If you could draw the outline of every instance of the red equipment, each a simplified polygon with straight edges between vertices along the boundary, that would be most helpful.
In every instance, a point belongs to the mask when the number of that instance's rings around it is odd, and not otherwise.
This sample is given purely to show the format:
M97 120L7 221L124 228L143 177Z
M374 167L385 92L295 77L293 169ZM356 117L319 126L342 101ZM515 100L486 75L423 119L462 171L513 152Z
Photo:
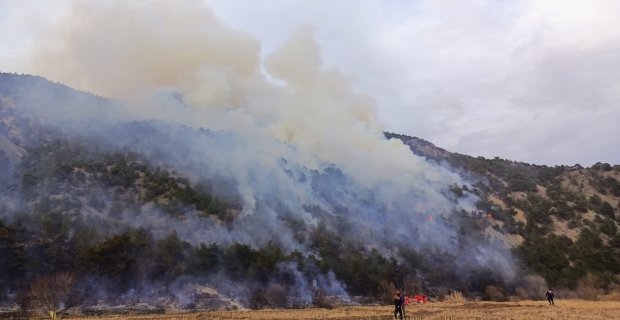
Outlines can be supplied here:
M423 295L416 295L412 297L405 297L405 299L404 304L407 305L411 303L427 303L429 298Z

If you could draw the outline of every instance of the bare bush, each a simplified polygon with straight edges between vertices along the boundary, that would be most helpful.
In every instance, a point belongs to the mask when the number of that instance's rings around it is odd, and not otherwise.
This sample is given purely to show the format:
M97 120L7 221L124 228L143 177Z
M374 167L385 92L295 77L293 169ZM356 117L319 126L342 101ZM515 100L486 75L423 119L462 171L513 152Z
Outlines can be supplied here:
M392 303L394 298L394 295L396 291L396 288L393 282L388 282L384 280L381 280L379 284L379 289L381 301L385 303Z
M620 301L620 292L616 291L612 291L612 292L606 295L599 296L599 300L602 301L606 301L608 302L613 301L617 302Z
M593 301L598 300L598 296L602 294L603 290L601 289L603 282L601 278L591 273L589 273L579 280L578 281L576 291L577 294L580 299Z
M513 298L514 302L515 301L529 300L529 296L525 289L524 289L521 287L517 287L515 290L515 294L516 294Z
M330 303L329 299L323 288L316 290L314 297L313 298L313 306L319 308L321 308L332 309L333 307L332 303Z
M502 302L507 300L506 297L505 291L503 288L492 285L490 285L485 288L484 298L483 296L484 300L491 301Z
M32 299L31 295L29 291L23 291L22 293L18 295L17 301L17 305L19 308L20 312L23 317L27 317L28 315L28 310L32 304Z
M272 284L267 287L264 294L265 298L268 305L272 307L281 308L286 308L288 305L288 290L284 286L276 284Z
M580 300L579 296L577 292L573 290L564 289L560 289L558 290L554 290L555 297L556 299L571 300Z
M582 285L594 288L601 288L605 284L604 283L603 279L599 276L595 274L591 273L587 273L585 276L578 280L578 285Z
M609 292L620 292L620 285L616 283L613 282L609 284L608 287ZM615 280L615 281L619 281L620 279L616 275Z
M583 285L578 285L576 289L576 293L579 298L580 299L585 300L594 301L598 300L598 295L602 294L602 290L596 288L590 287Z
M447 287L443 287L443 286L442 287L438 287L435 291L431 293L432 296L439 301L440 301L444 300L446 296L448 296L450 292Z
M80 299L74 293L74 289L78 281L76 274L66 272L62 272L47 276L41 276L34 279L30 286L30 290L28 295L35 306L41 309L52 319L61 319L64 312L73 307L79 305Z
M516 288L516 295L522 300L545 300L545 295L544 295L548 288L546 281L542 277L534 275L529 275L524 277L522 285Z
M267 304L267 303L264 296L264 291L259 288L255 288L252 292L248 300L248 304L250 309L255 310L259 310L263 308L263 306Z
M424 287L422 283L421 279L417 278L406 277L404 281L402 290L407 293L411 295L418 294L422 294L420 293L424 292ZM393 295L394 291L393 293L392 291L392 297Z

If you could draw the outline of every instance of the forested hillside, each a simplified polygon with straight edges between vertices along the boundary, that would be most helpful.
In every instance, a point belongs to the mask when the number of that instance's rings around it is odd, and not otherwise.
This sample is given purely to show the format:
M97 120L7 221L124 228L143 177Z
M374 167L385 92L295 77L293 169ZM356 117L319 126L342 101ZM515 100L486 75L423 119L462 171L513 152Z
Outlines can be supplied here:
M488 159L447 152L421 139L387 132L386 136L400 139L411 147L412 151L439 162L444 162L457 169L462 170L478 183L481 199L477 204L478 208L488 213L493 222L492 227L485 232L492 237L503 240L530 271L543 276L552 287L575 287L584 276L591 274L596 280L596 285L600 288L617 285L620 269L620 236L617 225L620 206L620 164L597 163L588 169L578 164L570 166L541 166L496 158Z
M7 305L28 303L31 285L43 277L70 271L78 280L75 288L81 305L95 304L97 300L140 299L154 303L164 296L182 307L195 308L194 292L188 286L209 286L254 308L321 303L321 295L383 298L397 287L441 297L453 290L488 300L503 300L517 294L527 299L545 285L540 275L552 286L574 290L581 285L609 291L618 283L620 238L617 232L616 216L620 198L620 165L598 164L590 168L538 166L498 159L475 158L442 150L421 139L386 133L387 138L401 139L413 152L441 165L427 164L439 168L445 164L468 183L444 185L441 201L455 206L450 212L423 202L434 194L417 198L416 190L405 193L403 207L382 202L384 189L357 188L347 172L331 164L322 169L301 167L290 159L278 158L271 162L259 151L248 156L237 151L249 145L233 132L194 129L170 121L131 119L113 122L109 120L119 102L90 95L37 77L0 74L0 272L0 299ZM58 121L51 110L62 103L101 113L99 119ZM238 172L229 164L247 159L247 183L234 177ZM293 197L300 197L299 206L290 203ZM249 203L247 190L255 190Z

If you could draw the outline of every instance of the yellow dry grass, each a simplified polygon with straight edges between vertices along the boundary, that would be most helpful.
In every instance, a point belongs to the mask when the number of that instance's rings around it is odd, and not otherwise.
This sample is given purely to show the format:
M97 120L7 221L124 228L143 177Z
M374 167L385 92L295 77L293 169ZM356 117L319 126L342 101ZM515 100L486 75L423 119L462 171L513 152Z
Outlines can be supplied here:
M527 301L498 303L492 302L429 303L409 305L406 309L408 319L526 319L620 319L620 301L604 301L558 300L555 306L549 306L546 301ZM352 320L356 319L365 320L382 320L393 319L393 306L365 306L363 307L343 307L330 310L322 309L278 310L210 312L140 316L119 316L76 318L71 319L120 319L143 320L222 320L226 319L237 320L270 319L317 319Z
M602 295L598 296L598 300L601 301L613 301L620 302L620 292L613 292L611 293L606 295Z
M447 296L443 299L443 302L444 304L449 303L464 303L467 301L466 300L460 291L453 291Z

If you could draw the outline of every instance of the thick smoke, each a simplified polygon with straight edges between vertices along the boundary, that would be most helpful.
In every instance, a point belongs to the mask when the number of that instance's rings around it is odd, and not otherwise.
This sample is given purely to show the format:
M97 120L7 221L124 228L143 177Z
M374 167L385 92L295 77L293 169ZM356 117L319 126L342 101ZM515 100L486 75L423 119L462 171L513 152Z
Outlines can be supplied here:
M323 66L320 49L310 27L301 27L274 52L262 59L259 42L248 34L229 28L198 1L122 1L102 3L75 4L67 17L49 30L32 59L33 72L76 88L122 99L116 104L108 106L104 115L99 107L64 105L46 114L49 120L70 129L106 137L113 144L135 147L146 153L163 147L165 151L162 162L178 168L192 179L220 177L233 183L241 201L242 213L231 226L224 227L218 222L193 216L183 221L167 221L164 215L148 214L126 218L131 224L176 229L179 235L192 242L211 241L230 242L234 240L259 245L274 240L292 250L306 251L282 221L282 215L291 214L309 227L316 227L324 215L344 219L349 225L344 234L369 247L385 249L395 245L417 246L427 243L449 252L457 251L456 230L442 219L428 220L429 216L449 216L455 211L473 211L474 197L455 198L447 192L448 186L466 184L456 173L415 155L400 140L385 140L382 123L377 119L376 104L370 96L354 91L350 78L336 68ZM163 133L138 141L116 129L122 123L151 119L167 120L155 123ZM513 273L509 256L496 254L492 247L483 247L476 254L477 264L485 266L500 258L505 276ZM176 129L172 122L184 125L190 129ZM206 133L196 134L201 128L208 129ZM34 108L44 104L30 103Z
M371 97L353 91L350 81L335 68L323 69L320 52L309 27L300 28L275 52L266 59L265 68L269 74L285 83L284 87L271 85L263 75L258 42L247 35L224 26L210 11L195 1L178 2L160 2L156 5L140 5L136 2L96 6L76 5L70 16L45 40L56 45L43 47L34 60L35 72L70 86L108 96L124 96L165 87L177 89L187 104L196 109L195 113L180 115L177 110L167 110L170 114L158 114L149 106L136 107L135 112L147 118L156 117L175 120L193 127L231 130L251 136L259 134L270 140L279 140L294 146L304 166L320 169L317 159L344 168L366 186L389 180L404 180L403 175L411 174L419 180L439 181L441 185L459 182L459 178L444 170L433 170L423 159L413 156L408 148L400 142L384 140L383 127L376 119L376 107Z

